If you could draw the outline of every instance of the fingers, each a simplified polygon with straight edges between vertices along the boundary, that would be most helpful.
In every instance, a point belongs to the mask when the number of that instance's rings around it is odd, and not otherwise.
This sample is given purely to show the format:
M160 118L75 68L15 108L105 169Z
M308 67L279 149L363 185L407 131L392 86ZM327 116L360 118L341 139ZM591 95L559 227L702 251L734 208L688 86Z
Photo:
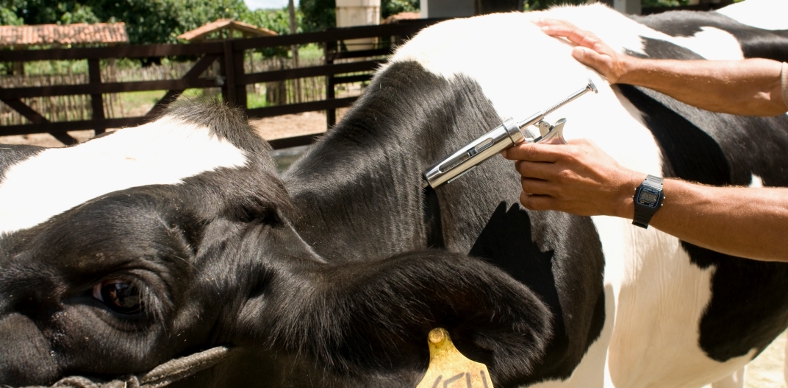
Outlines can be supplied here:
M535 162L553 162L557 161L562 153L560 149L555 147L561 147L561 145L527 143L526 143L521 143L503 151L502 154L506 159L513 160L525 160Z
M526 208L530 210L534 210L538 211L545 210L554 210L557 208L555 199L549 196L543 195L530 194L523 191L520 195L519 199L521 204Z
M595 47L600 41L596 35L589 31L583 30L572 24L563 20L547 19L539 19L532 22L539 26L543 32L550 36L565 38L574 44L594 49Z

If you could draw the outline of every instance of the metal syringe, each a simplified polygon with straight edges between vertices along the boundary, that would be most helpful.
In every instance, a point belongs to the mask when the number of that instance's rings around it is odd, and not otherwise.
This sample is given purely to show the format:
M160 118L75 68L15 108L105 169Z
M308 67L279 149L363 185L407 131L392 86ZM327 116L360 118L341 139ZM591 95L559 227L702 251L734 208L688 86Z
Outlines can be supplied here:
M563 100L547 109L536 113L523 120L517 121L511 118L506 120L502 124L453 153L427 169L423 175L425 181L423 187L429 186L436 188L457 178L493 156L508 148L525 141L529 142L550 143L558 142L564 143L562 132L565 119L560 119L555 125L551 125L543 120L545 116L589 91L597 93L597 89L590 79L587 85ZM539 127L541 136L533 138L526 128L531 125Z

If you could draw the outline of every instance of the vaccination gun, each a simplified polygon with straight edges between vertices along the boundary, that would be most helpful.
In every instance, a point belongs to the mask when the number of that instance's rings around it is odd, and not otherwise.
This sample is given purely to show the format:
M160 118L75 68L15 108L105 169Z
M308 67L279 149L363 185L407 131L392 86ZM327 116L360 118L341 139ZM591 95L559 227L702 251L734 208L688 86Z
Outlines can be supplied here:
M562 131L566 120L562 118L552 125L543 120L545 116L589 91L598 92L595 86L590 79L586 86L546 110L538 112L523 120L518 121L512 118L507 119L499 126L453 153L427 169L423 176L425 180L423 187L437 188L443 184L453 181L474 168L491 157L509 148L522 142L566 144ZM534 138L526 127L533 125L539 128L540 136Z

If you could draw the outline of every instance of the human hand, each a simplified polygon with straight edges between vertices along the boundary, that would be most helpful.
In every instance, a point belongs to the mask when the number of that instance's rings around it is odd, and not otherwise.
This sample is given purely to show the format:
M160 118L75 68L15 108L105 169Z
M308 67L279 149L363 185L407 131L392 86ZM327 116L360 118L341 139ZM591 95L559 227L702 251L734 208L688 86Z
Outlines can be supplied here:
M542 31L548 35L559 38L565 38L576 46L572 52L573 57L578 61L594 69L605 77L609 83L613 84L619 81L620 77L624 74L626 62L630 57L618 53L599 39L596 35L589 31L582 30L576 26L566 21L551 19L538 19L533 21L536 25L541 27Z
M506 150L502 153L505 158L516 161L514 166L521 176L522 191L520 195L520 202L527 208L533 210L557 210L584 216L607 215L632 218L634 214L633 196L638 185L642 182L646 175L625 168L588 139L571 140L565 145L522 143Z

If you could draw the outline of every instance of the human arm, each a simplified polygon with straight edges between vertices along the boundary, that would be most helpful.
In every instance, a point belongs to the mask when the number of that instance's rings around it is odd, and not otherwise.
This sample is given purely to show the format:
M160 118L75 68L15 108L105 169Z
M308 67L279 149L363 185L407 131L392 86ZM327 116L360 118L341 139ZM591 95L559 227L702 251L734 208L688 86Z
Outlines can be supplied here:
M707 110L725 113L744 115L774 116L788 112L788 105L784 98L781 72L784 68L780 62L759 58L739 60L688 60L644 59L618 53L591 32L583 30L565 21L542 19L534 22L548 35L566 39L575 45L572 54L575 59L599 72L610 82L642 86L661 92L685 103Z
M711 187L676 179L665 179L663 189L665 196L662 207L651 219L650 225L690 243L730 255L768 261L788 261L788 197L788 188ZM536 144L521 144L504 151L505 158L516 160L515 167L521 175L522 192L519 200L527 208L534 210L557 210L585 216L600 215L615 216L630 219L634 217L634 192L647 175L623 167L589 140L575 140L566 145Z

